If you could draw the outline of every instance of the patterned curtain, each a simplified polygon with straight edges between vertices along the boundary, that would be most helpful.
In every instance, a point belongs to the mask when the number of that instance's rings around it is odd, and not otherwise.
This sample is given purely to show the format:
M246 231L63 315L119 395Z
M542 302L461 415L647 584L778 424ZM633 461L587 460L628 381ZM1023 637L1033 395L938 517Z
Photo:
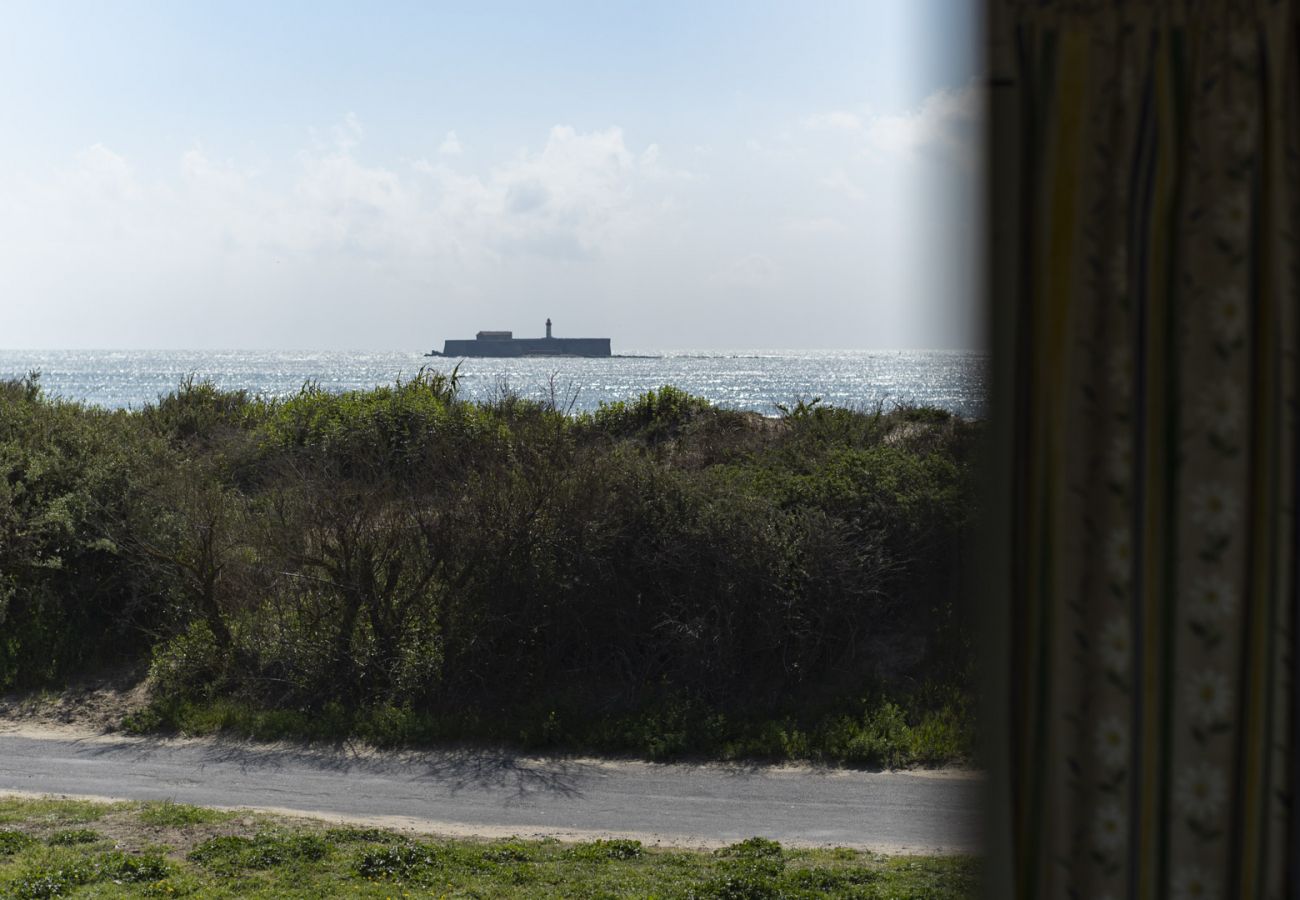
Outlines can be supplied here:
M1083 898L1280 898L1294 895L1299 855L1292 824L1297 509L1296 392L1300 45L1293 2L992 2L990 20L993 296L1000 395L994 400L1007 459L1003 620L1001 751L992 823L1001 827L1003 853L990 861L999 896Z

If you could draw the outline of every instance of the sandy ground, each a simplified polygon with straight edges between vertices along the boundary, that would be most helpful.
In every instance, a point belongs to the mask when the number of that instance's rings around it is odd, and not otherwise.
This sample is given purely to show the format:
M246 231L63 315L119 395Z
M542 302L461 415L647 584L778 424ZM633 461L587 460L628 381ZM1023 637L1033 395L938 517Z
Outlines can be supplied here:
M109 671L92 678L71 684L61 691L48 690L16 692L0 695L0 728L12 728L16 726L62 728L72 727L83 732L113 733L120 730L123 717L147 705L147 687L144 668L132 667Z

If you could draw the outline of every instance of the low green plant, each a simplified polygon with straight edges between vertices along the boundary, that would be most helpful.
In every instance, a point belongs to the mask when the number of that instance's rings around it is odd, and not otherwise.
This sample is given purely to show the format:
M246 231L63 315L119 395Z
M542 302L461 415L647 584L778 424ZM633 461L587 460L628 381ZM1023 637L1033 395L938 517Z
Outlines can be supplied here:
M357 860L354 867L357 875L363 878L395 881L400 882L426 880L446 865L445 855L439 848L426 844L410 842L365 852Z
M890 857L843 847L823 850L788 848L763 837L750 838L715 852L645 847L614 839L569 846L556 840L452 841L427 842L387 830L302 821L275 828L237 818L222 824L223 836L204 842L195 852L208 860L167 858L151 843L157 832L139 819L136 805L100 805L100 813L118 846L107 853L96 842L52 846L35 839L0 859L0 896L41 898L69 896L144 897L247 897L251 900L309 896L388 898L407 894L521 899L574 897L771 898L810 900L814 898L938 900L971 900L976 894L980 863L972 857ZM86 812L82 802L6 798L5 812L19 834L41 833L51 821Z
M232 817L231 813L164 800L145 804L138 814L139 821L149 825L171 827L184 827L225 821Z
M348 826L328 829L325 833L325 838L328 842L336 844L351 844L362 843L389 844L402 841L402 837L391 831L378 828Z
M0 830L0 856L13 854L35 843L36 839L22 831L12 830Z
M568 850L566 855L570 858L591 861L639 859L644 852L640 841L624 839L599 839L595 841L576 844Z
M48 898L65 896L80 886L104 882L120 884L144 884L161 880L172 873L173 866L158 853L129 854L115 851L88 856L78 854L74 851L59 849L29 860L3 885L7 895L24 900L44 900Z
M91 843L101 840L102 834L92 829L68 829L54 832L46 838L46 843L51 846L68 846Z
M188 858L215 872L223 874L231 874L246 870L268 869L295 862L322 860L330 851L330 844L317 834L266 829L250 837L235 835L219 836L206 840L189 853Z

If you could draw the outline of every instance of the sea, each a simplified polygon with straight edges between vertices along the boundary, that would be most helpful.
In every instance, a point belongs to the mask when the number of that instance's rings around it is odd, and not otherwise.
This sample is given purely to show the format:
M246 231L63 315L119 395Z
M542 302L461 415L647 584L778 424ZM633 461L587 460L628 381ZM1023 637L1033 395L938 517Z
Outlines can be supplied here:
M631 399L655 387L672 385L724 407L775 415L801 401L864 409L908 403L939 407L965 417L983 418L986 407L987 354L962 351L758 350L635 350L610 358L458 359L422 356L419 352L123 350L0 350L0 379L17 378L38 370L46 394L110 408L141 408L174 390L184 379L209 379L223 389L239 389L272 398L292 395L310 383L332 391L366 389L414 377L422 369L458 373L461 396L488 401L508 391L576 412L593 410L602 403Z

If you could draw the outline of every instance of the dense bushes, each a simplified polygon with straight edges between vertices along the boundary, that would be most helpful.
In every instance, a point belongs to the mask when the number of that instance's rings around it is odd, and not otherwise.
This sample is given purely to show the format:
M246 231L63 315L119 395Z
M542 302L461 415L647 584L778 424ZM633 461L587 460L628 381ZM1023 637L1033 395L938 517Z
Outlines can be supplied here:
M972 518L969 460L976 427L933 410L855 411L800 404L777 420L723 410L669 387L579 417L511 396L478 405L457 398L457 377L425 373L412 381L366 392L332 394L311 386L285 401L268 401L194 382L138 412L110 412L44 398L34 378L0 387L0 686L54 683L92 664L152 651L156 718L222 703L358 723L389 709L402 722L542 721L642 721L655 710L684 707L741 722L808 708L860 716L862 691L883 682L908 688L964 675L960 638L963 534Z

